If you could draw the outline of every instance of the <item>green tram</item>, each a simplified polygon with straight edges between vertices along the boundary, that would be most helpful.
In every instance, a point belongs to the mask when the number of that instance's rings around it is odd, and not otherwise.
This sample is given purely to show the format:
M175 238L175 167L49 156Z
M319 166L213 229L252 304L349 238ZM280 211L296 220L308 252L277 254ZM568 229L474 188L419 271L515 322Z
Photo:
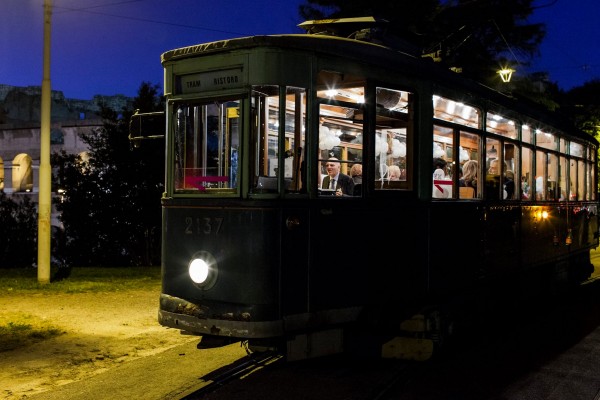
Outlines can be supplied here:
M513 299L516 290L533 293L581 282L591 275L590 250L598 247L597 140L558 123L554 117L429 62L374 42L309 33L236 38L175 49L162 54L166 103L166 190L163 196L162 277L159 318L162 325L201 337L199 349L242 341L250 351L278 350L291 361L342 352L373 338L382 356L425 360L449 337L456 313L449 305L461 303L473 312L486 302ZM352 193L326 188L331 164L348 177L354 165L362 166L362 183L356 182ZM473 189L463 186L465 164L476 160L476 182ZM141 141L144 135L137 132L130 138ZM433 168L440 159L445 166Z

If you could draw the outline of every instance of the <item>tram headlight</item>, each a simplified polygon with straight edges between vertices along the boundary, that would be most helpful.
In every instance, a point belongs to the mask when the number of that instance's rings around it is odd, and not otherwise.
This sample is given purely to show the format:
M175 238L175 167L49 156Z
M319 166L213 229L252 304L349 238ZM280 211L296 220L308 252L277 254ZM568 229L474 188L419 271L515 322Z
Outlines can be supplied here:
M189 275L194 284L203 289L208 289L213 286L216 281L218 271L216 259L209 253L204 251L196 253L190 262L188 268Z

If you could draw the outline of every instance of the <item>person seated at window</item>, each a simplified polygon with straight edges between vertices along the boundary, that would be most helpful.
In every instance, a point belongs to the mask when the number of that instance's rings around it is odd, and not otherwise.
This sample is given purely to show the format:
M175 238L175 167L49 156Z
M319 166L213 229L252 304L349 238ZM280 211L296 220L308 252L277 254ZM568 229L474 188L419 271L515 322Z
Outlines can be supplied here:
M353 164L350 170L350 177L351 175L353 182L354 180L354 196L360 196L362 187L362 164L361 164L355 163L357 164Z
M486 190L486 197L489 199L506 199L507 195L506 190L502 187L502 197L500 197L500 175L501 171L499 159L492 159L489 164L485 182ZM505 171L507 166L505 162ZM514 191L514 185L513 187L513 193Z
M506 199L513 199L514 194L515 190L514 176L514 172L510 170L506 170L505 175L504 190L506 194Z
M433 163L433 185L432 198L452 198L452 183L451 178L446 175L446 169L447 163L444 159L440 158L434 158Z
M478 162L475 160L468 160L462 167L463 174L459 181L459 186L466 187L470 187L477 188L477 182Z
M521 195L522 199L529 199L530 196L529 191L530 187L527 181L527 177L526 176L522 176L521 179Z
M334 157L332 157L327 160L326 167L327 174L324 178L322 184L321 189L335 191L335 196L344 196L342 195L352 196L354 192L354 182L350 176L340 172L341 165L338 159Z
M433 163L433 168L434 170L433 175L433 179L436 180L441 180L446 179L446 169L447 163L444 159L440 158L434 158Z
M401 176L402 174L400 169L398 165L392 165L388 167L388 179L391 181L397 181L401 180Z

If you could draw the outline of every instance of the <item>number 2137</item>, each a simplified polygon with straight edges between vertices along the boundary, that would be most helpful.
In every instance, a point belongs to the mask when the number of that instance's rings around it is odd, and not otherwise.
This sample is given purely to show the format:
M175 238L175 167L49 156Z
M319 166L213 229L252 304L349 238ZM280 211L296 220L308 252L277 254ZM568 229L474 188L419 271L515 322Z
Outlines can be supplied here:
M223 217L200 217L196 218L190 217L185 217L185 234L205 234L207 235L212 234L216 235L220 232L223 220Z

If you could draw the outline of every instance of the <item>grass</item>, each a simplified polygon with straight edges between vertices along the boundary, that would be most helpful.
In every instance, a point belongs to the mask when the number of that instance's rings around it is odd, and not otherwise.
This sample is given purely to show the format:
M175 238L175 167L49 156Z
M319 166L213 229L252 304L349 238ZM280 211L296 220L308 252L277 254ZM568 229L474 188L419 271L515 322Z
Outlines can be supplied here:
M123 291L132 290L160 290L160 267L128 267L126 268L73 268L68 278L63 280L46 284L39 284L37 276L37 269L33 268L21 269L0 269L0 304L3 296L8 301L16 301L14 296L23 295L32 295L48 293L77 293ZM35 316L19 313L12 313L5 310L0 313L0 352L6 351L33 344L49 338L64 334L62 330Z
M17 313L3 313L0 317L0 352L11 350L30 345L65 333L59 328L51 325L41 319L34 316Z
M68 278L63 280L42 285L38 281L36 268L14 269L0 269L0 294L14 294L23 292L32 293L49 293L53 292L68 293L97 292L127 290L146 290L160 288L160 267L137 267L115 268L73 268Z

